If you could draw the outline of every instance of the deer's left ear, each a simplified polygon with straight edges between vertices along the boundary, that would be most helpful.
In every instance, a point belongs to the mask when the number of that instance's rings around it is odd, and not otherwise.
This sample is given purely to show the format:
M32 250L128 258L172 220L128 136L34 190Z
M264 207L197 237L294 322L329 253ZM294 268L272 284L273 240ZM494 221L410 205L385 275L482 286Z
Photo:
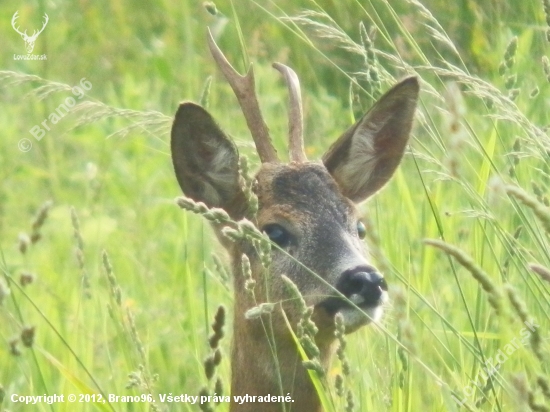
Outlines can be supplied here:
M176 176L182 190L186 196L194 200L203 202L209 207L220 207L224 209L234 218L241 218L243 209L246 204L244 195L239 183L238 161L239 157L237 149L232 140L222 131L208 112L201 107L193 103L182 103L176 114L171 133L171 145L172 159Z
M410 134L419 92L419 85L417 77L410 77L397 84L383 96L378 101L368 112L338 139L323 157L323 162L328 171L338 183L343 194L356 203L361 202L376 192L389 181L402 159Z

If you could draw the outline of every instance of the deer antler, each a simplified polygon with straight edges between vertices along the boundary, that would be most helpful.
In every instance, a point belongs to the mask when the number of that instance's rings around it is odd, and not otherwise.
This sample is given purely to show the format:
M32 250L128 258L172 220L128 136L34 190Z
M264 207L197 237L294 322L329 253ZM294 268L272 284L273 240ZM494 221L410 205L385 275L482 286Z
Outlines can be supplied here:
M262 163L271 162L279 162L276 151L272 143L269 135L268 128L263 119L255 92L255 86L254 75L252 66L250 66L245 76L241 75L233 68L215 42L209 29L208 32L208 42L211 53L217 64L236 95L255 143L257 151Z
M45 12L44 15L44 22L42 27L39 31L35 30L34 30L32 35L31 36L27 35L27 30L26 30L22 33L19 29L19 27L16 27L16 21L18 18L18 11L16 11L13 16L11 22L12 26L15 31L26 39L33 40L31 39L36 39L40 33L44 30L49 20L49 16Z
M283 75L288 86L289 92L289 152L291 161L301 162L308 161L304 151L303 140L303 116L302 103L300 91L300 85L298 77L294 71L289 67L280 63L275 63L271 65Z
M49 16L45 13L44 14L44 20L45 18L43 25L41 29L36 33L33 32L33 36L35 36L37 37L45 28L49 20Z
M27 32L26 29L24 33L23 33L20 31L18 27L16 27L16 21L19 16L18 15L18 11L16 11L13 16L12 19L11 23L13 28L16 32L22 36L27 36Z

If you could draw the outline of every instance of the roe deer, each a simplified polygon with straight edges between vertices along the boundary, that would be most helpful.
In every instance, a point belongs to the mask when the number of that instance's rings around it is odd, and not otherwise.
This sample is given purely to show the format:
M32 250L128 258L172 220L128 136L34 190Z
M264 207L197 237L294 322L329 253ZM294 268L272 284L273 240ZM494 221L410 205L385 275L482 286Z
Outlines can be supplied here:
M355 206L377 192L391 177L402 159L410 134L419 91L418 79L410 76L392 88L358 121L337 140L318 163L307 161L302 143L302 111L299 84L296 74L288 67L278 63L273 66L284 75L290 91L289 151L291 162L285 165L279 161L261 114L255 92L253 72L251 66L246 76L240 76L232 67L209 33L208 40L211 53L233 90L242 109L262 163L251 188L259 200L256 216L250 216L245 192L239 180L239 156L235 145L205 109L194 103L182 103L177 110L171 133L171 153L176 176L184 195L211 208L223 208L233 220L251 219L256 227L267 235L273 244L269 273L265 270L255 249L246 241L230 241L220 232L224 224L213 224L215 231L231 257L234 287L233 343L231 353L231 411L285 411L308 412L322 410L320 400L301 359L297 346L281 312L283 308L294 329L300 318L288 295L288 289L282 279L284 274L295 283L308 305L313 306L313 318L319 330L315 337L322 366L326 368L330 363L335 340L335 314L341 314L347 334L381 317L383 303L388 300L386 281L368 260L362 240L365 230ZM245 311L261 302L280 302L271 316L268 331L274 338L274 343L268 339L261 318L245 319ZM287 403L237 403L233 396L291 395L292 401ZM241 258L244 253L248 256L255 285L256 303L246 290Z

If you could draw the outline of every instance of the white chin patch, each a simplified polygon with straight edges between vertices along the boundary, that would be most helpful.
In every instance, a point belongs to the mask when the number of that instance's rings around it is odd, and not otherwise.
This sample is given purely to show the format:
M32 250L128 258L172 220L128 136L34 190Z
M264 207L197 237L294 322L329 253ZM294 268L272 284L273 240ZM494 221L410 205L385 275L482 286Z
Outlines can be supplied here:
M374 307L362 308L359 310L354 307L349 307L341 309L339 312L343 317L345 328L349 330L353 330L359 327L372 322L378 322L382 317L384 311L383 306L388 300L388 293L383 293L380 300L380 305ZM359 306L363 303L363 299L358 297L358 295L352 295L349 300L356 305Z

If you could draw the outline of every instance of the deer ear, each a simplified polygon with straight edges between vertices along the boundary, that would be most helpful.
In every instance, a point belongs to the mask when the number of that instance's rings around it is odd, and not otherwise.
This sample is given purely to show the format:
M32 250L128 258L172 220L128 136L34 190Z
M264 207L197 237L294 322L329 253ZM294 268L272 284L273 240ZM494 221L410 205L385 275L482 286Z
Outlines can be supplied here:
M244 195L239 184L238 160L239 156L237 149L231 139L225 135L208 112L200 106L193 103L184 103L179 106L171 131L171 149L173 165L178 182L184 194L193 200L203 202L209 207L221 207L234 217L241 212L244 202Z
M356 203L361 202L373 194L386 184L392 176L401 161L410 134L419 92L419 85L417 77L410 77L397 84L383 96L378 101L365 115L343 134L332 146L323 157L323 162L328 171L338 183L343 194Z

